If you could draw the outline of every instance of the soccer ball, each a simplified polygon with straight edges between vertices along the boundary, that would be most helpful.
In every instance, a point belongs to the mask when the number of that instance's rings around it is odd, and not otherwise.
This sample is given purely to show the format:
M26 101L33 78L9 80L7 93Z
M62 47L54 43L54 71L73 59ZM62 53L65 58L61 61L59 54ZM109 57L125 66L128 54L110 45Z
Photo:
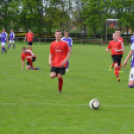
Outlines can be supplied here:
M91 109L95 109L95 110L99 108L100 107L100 103L99 100L95 99L93 99L89 102L89 106Z

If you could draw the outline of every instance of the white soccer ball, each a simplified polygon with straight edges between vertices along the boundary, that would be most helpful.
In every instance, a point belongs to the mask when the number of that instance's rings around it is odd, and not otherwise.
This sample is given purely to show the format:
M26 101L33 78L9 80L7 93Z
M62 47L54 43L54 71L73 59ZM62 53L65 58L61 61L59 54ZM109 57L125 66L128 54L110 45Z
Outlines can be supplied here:
M92 99L89 103L89 107L92 109L98 109L100 107L100 103L99 100L95 99Z

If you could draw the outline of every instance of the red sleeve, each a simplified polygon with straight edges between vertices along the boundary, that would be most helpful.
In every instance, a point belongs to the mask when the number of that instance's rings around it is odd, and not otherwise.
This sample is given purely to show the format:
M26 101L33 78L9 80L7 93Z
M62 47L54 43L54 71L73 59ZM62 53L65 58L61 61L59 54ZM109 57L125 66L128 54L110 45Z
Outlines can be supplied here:
M110 49L111 49L111 43L110 41L107 48Z
M69 52L70 50L70 49L67 43L64 44L66 44L65 47L66 52Z
M22 53L21 55L21 60L24 61L25 59Z
M53 52L52 43L50 46L50 53L53 54Z

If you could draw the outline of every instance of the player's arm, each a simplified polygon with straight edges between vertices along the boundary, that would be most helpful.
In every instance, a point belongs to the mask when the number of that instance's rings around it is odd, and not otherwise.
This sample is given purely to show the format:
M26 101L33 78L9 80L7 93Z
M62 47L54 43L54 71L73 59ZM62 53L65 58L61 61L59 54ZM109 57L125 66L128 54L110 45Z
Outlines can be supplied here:
M72 52L73 40L71 38L71 43L70 50L70 54L72 54Z
M49 60L48 63L49 61L49 66L52 66L52 54L50 52L49 56Z
M67 55L63 62L62 61L61 66L64 66L67 62L71 54L70 52L71 51L67 52Z
M27 37L26 36L25 34L24 43L25 43Z
M106 52L110 51L108 50L111 49L111 44L109 42L107 49L106 47Z
M15 39L15 34L13 34L13 36L12 40Z
M121 66L125 67L127 63L128 59L132 57L133 50L130 50L130 51L128 55L123 63L123 65Z
M24 70L25 60L22 60L22 66L21 70Z

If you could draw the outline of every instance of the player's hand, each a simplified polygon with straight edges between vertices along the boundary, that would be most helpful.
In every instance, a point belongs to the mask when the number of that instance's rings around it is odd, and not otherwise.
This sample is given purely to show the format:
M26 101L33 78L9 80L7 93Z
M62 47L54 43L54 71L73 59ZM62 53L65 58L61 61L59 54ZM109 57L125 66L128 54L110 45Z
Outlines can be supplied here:
M49 66L52 66L52 61L49 61Z
M131 44L128 45L131 46Z
M24 70L24 68L20 69L23 70Z
M106 52L108 52L108 48L107 47Z
M122 67L125 67L127 63L127 61L126 59L122 65Z
M61 64L62 68L66 63L67 61L65 59Z

